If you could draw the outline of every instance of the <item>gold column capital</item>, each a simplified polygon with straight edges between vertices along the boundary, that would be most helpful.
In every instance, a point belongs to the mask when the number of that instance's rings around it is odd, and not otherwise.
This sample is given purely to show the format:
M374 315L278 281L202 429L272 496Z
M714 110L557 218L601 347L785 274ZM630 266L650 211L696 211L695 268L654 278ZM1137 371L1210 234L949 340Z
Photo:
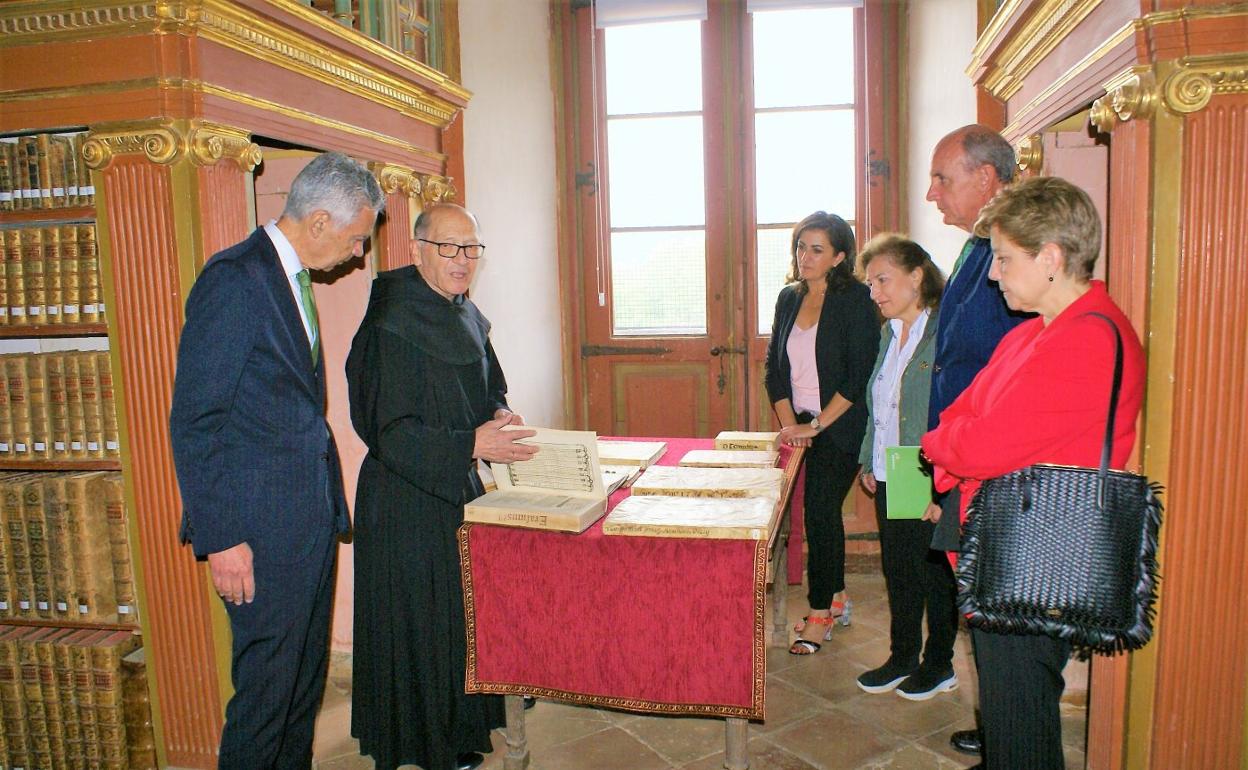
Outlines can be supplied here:
M420 178L413 169L399 165L380 162L369 162L368 167L378 182L383 192L388 195L397 193L401 193L410 198L419 197L422 192L422 184Z
M1158 98L1156 78L1150 65L1137 65L1126 69L1103 84L1107 95L1093 102L1089 118L1101 133L1108 133L1116 124L1137 118L1146 119L1154 114Z
M1017 167L1021 170L1039 173L1043 165L1043 142L1041 134L1035 133L1023 138L1018 144L1016 148Z
M452 202L456 196L456 191L450 178L430 174L420 176L421 188L420 195L424 204L429 205L440 202Z
M116 155L142 154L155 164L171 164L186 152L186 140L184 132L180 131L172 120L159 119L101 124L93 127L89 133L82 151L88 167L97 170L105 169Z
M1182 115L1196 112L1204 109L1216 94L1248 94L1248 54L1235 53L1223 55L1196 57L1185 57L1176 61L1177 68L1167 77L1162 88L1162 96L1165 105L1171 112Z
M231 160L237 163L244 172L250 172L262 161L263 155L259 146L251 141L250 133L246 130L208 122L192 120L187 133L190 158L196 165L211 166L223 160Z

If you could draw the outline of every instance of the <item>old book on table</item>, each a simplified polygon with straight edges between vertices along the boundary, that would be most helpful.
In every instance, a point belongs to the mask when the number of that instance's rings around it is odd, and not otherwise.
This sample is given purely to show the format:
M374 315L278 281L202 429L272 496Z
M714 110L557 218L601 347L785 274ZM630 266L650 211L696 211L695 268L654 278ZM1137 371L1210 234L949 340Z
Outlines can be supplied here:
M640 466L632 465L613 465L604 463L600 465L607 488L608 495L617 489L629 487L639 477L643 470Z
M732 539L765 540L769 538L776 519L777 501L769 497L723 498L697 497L683 497L635 494L617 504L607 516L603 525L604 534L617 535L706 539Z
M919 456L920 446L891 446L885 448L886 480L887 485L886 506L886 519L920 519L932 501L931 477L925 473L921 467Z
M648 442L615 440L599 438L597 442L597 449L600 462L609 465L631 465L638 466L644 469L650 467L662 457L667 448L666 442Z
M722 450L716 449L706 450L698 449L688 451L681 459L678 464L685 467L762 468L768 468L775 467L779 455L776 451L756 450Z
M779 446L778 442L779 432L722 431L715 438L714 448L718 450L743 450L766 451L778 451Z
M538 428L536 435L522 442L540 447L540 451L532 459L509 464L494 463L492 469L498 488L465 505L464 520L469 521L581 533L605 513L607 500L593 432L567 431Z
M632 495L655 495L726 498L765 497L775 500L780 496L783 477L783 470L776 468L697 468L673 466L653 466L644 472L632 487Z

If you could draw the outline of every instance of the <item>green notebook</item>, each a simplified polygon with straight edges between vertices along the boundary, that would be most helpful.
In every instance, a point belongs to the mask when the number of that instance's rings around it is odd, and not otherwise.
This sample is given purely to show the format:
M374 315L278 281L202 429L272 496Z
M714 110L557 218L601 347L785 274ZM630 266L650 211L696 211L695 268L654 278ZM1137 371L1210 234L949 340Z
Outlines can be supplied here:
M886 515L888 519L918 519L922 517L932 499L931 490L931 478L921 470L918 446L890 446L885 449L887 496Z

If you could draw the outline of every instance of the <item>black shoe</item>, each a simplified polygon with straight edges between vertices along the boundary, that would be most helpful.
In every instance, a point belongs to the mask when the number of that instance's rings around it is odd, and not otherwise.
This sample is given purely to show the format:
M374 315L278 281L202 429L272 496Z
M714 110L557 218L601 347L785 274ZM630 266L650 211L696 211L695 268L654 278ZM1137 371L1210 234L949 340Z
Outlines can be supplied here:
M918 666L904 666L896 663L890 659L883 666L865 672L855 679L858 685L865 692L876 694L891 691L913 674Z
M951 667L935 670L920 667L917 671L898 686L896 692L900 697L914 701L922 701L927 700L942 692L952 691L958 687L957 677Z
M525 695L523 698L523 708L526 710L532 709L537 704L537 698L534 696Z
M953 749L962 753L977 756L982 754L982 740L978 730L962 730L953 732L950 738L950 744Z
M476 752L469 752L457 755L457 770L473 770L478 767L484 762L484 758L483 754Z

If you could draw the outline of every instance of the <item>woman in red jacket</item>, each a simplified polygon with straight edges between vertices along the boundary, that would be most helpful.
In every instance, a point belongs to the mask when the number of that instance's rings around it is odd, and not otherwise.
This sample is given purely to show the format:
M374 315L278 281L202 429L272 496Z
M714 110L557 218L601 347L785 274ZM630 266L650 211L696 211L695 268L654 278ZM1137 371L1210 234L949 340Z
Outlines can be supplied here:
M922 449L934 465L937 490L960 489L962 518L980 482L1039 462L1093 467L1099 464L1115 356L1114 332L1099 314L1110 318L1123 340L1123 378L1115 422L1112 467L1123 468L1131 452L1144 388L1145 367L1142 347L1128 319L1109 297L1104 283L1091 277L1101 244L1101 227L1095 208L1085 192L1060 178L1031 178L1001 192L980 213L976 234L991 237L995 259L989 277L996 281L1011 309L1038 313L1005 336L973 383L941 414L939 427L923 436ZM994 634L972 628L978 674L985 768L1005 770L1060 770L1063 766L1059 703L1064 684L1061 672L1070 654L1070 644L1047 636Z

